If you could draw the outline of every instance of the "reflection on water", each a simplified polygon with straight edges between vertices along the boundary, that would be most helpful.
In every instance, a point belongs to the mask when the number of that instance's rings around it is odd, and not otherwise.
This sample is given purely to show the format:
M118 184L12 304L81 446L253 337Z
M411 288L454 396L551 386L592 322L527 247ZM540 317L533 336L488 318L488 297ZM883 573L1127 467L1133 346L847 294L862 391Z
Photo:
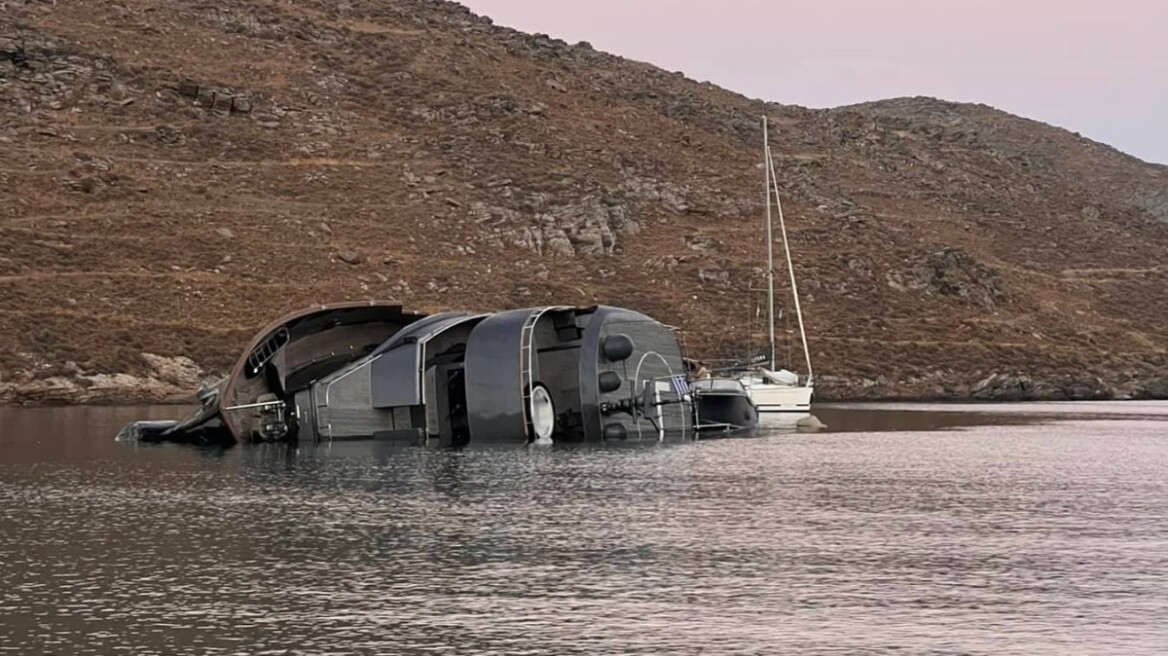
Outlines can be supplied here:
M293 450L272 446L212 450L113 443L112 436L129 419L174 416L174 409L0 410L0 654L1026 654L1160 654L1168 640L1168 407L1163 404L1106 404L1112 410L1088 421L1078 405L1056 414L979 407L980 412L825 408L816 412L833 429L820 433L626 447L475 449L447 452L359 443Z

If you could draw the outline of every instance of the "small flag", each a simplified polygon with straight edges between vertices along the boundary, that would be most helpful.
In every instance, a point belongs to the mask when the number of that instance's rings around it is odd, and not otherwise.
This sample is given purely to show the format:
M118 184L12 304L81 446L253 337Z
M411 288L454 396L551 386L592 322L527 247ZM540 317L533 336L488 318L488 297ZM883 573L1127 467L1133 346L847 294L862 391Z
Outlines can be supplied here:
M683 396L689 393L690 390L688 382L685 375L675 375L669 378L673 389L679 396Z

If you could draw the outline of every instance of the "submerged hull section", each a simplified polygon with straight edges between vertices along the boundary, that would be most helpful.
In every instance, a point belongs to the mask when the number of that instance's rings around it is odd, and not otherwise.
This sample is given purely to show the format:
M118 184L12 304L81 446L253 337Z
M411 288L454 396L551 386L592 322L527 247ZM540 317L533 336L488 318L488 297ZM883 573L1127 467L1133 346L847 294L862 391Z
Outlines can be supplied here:
M619 308L601 306L588 308L552 307L506 312L487 319L473 332L467 351L467 394L471 440L477 443L539 441L565 442L600 441L607 439L661 439L692 434L692 415L688 401L668 384L669 376L685 375L680 347L672 330L642 314Z
M459 407L451 408L450 385L438 386L438 379L462 368L467 337L482 317L455 313L447 313L428 317L404 329L380 346L369 355L317 382L305 395L311 402L312 412L302 416L301 421L306 427L298 437L303 441L326 441L377 438L413 442L436 438L452 446L464 441L465 421L458 420Z
M249 344L227 377L216 386L198 391L200 407L193 415L168 427L160 424L148 425L141 422L127 426L118 436L123 439L201 443L232 443L238 441L294 441L314 414L313 389L320 380L363 358L405 327L421 319L424 315L406 313L398 303L352 303L315 307L286 315L262 329Z
M421 319L424 315L405 313L400 305L375 303L324 307L290 315L270 326L259 334L231 373L221 395L220 408L224 424L238 440L277 441L295 437L302 424L300 419L315 408L303 406L304 392L310 391L322 380L365 357L407 326Z
M614 307L543 307L485 315L451 313L428 316L405 313L398 304L371 304L320 307L289 315L263 329L250 344L228 378L214 389L201 392L201 410L182 423L129 425L120 436L126 439L185 441L271 441L310 442L359 439L375 439L454 446L478 443L574 442L613 439L661 439L694 434L692 404L684 383L685 370L680 346L673 330L642 314Z

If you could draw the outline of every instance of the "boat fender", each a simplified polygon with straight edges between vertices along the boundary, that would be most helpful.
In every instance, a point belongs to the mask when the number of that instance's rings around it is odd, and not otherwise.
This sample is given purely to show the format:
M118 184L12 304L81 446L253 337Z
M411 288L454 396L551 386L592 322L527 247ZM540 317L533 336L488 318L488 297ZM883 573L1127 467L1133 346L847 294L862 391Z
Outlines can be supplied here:
M621 376L617 373L612 371L607 371L599 374L598 385L600 393L609 393L614 392L620 389L623 383Z
M606 337L603 342L602 347L602 351L606 359L612 362L618 362L626 360L631 357L635 349L635 345L633 341L629 336L622 334L614 334Z

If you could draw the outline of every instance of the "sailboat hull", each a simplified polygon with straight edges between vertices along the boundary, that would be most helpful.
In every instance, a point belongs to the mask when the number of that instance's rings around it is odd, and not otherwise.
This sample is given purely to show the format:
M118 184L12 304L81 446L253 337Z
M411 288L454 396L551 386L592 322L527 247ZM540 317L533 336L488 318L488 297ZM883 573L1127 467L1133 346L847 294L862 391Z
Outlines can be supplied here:
M796 278L777 179L769 141L768 121L764 115L763 120L765 183L767 191L766 216L768 290L768 314L770 345L769 367L775 367L776 361L774 290L774 263L772 225L772 199L777 210L782 245L790 280L791 292L806 364L806 386L799 386L797 376L789 371L773 372L761 368L748 375L743 382L761 416L795 424L810 418L813 371Z
M810 417L813 388L802 386L792 386L778 385L755 379L742 381L760 414L770 422L776 420L793 424Z

